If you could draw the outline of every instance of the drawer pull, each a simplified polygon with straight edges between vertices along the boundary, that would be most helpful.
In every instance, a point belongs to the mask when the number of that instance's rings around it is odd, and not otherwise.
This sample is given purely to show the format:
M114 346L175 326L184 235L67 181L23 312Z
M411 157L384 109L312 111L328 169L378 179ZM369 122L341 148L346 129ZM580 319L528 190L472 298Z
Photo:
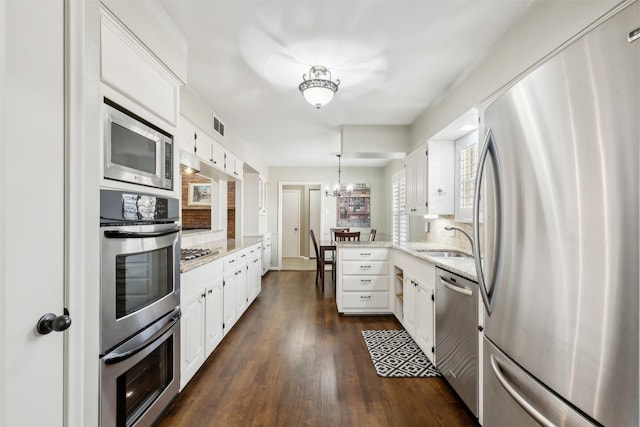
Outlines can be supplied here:
M360 253L360 256L371 256L371 253Z
M361 279L361 281L360 279L361 283L370 283L371 281L371 279Z
M361 265L360 268L363 269L370 269L371 267L371 265Z
M367 296L360 296L360 299L369 299L372 297L369 295Z

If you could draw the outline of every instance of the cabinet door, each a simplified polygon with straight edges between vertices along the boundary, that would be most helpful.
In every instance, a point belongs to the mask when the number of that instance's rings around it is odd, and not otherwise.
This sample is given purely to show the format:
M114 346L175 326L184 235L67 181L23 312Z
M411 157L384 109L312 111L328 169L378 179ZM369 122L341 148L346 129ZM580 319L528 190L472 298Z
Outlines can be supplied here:
M237 276L235 272L226 273L224 277L223 294L223 318L224 336L228 333L237 320Z
M205 291L203 287L202 293L193 295L187 300L182 302L181 333L181 387L182 389L203 363L205 359L205 353L203 336L204 336L205 296Z
M432 298L434 294L433 290L422 284L417 285L416 306L416 314L415 335L416 341L427 357L434 363L434 302Z
M455 210L454 205L455 196L454 179L455 166L454 168L455 148L454 142L446 141L431 141L428 146L428 177L425 177L425 181L428 185L425 191L428 196L428 213L440 215L453 215Z
M261 257L260 255L261 249L255 249L255 247L248 264L247 277L247 292L248 304L251 304L256 297L259 292L260 281L262 268L261 263Z
M415 178L416 174L415 168L416 158L412 155L408 155L405 161L406 194L405 197L405 213L408 214L412 213L415 208L415 192L416 182Z
M413 337L415 337L415 329L416 287L416 282L405 274L403 282L403 324L408 333Z
M209 163L211 162L211 140L204 132L200 131L196 131L195 136L196 156L202 160Z
M206 292L206 304L205 327L205 342L206 349L205 358L209 356L221 341L224 335L223 326L223 281L219 279L212 285L207 287Z
M427 214L427 190L428 186L427 177L427 156L425 148L421 148L416 152L415 165L415 173L414 177L415 181L415 195L414 200L415 204L413 214Z
M179 122L178 130L177 134L178 138L178 144L179 148L192 154L196 153L195 139L196 133L195 127L188 120L181 116Z
M211 157L210 162L212 165L220 170L224 170L224 150L222 146L217 143L218 142L213 141L211 147Z
M236 280L237 298L237 316L238 318L246 311L248 299L247 296L247 265L245 264L235 273L237 276Z
M269 241L265 246L263 250L263 275L267 273L270 269L271 265L271 242Z

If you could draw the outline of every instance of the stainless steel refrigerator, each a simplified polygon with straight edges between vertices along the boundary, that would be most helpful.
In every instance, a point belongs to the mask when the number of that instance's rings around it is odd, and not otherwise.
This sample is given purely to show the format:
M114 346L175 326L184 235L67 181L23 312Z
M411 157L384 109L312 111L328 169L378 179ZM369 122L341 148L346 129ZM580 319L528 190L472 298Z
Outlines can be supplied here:
M479 285L486 308L483 349L483 426L574 425L638 426L639 243L640 41L632 42L630 32L640 27L640 13L637 1L607 20L546 61L486 107L483 116L484 143L480 156L474 215L476 265L479 275ZM479 228L480 206L483 210L483 225Z

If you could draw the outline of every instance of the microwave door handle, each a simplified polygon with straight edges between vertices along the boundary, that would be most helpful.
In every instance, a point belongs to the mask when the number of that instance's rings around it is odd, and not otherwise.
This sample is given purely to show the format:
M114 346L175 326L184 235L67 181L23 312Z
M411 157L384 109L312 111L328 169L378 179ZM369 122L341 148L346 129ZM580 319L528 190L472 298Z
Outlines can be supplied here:
M114 352L104 357L104 363L108 365L121 362L133 356L151 345L160 338L180 320L181 316L181 312L177 309L177 313L167 320L167 322L148 339L141 344L133 348L131 348L119 353Z
M170 229L166 230L150 232L134 232L115 230L108 230L104 232L105 237L110 238L148 238L159 237L179 232L180 230L180 226L175 226Z

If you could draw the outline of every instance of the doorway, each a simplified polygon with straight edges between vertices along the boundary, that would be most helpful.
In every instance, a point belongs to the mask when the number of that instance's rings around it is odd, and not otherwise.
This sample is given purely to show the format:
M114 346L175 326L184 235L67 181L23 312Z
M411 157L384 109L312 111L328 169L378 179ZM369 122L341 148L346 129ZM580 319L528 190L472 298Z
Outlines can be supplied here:
M318 239L321 235L323 202L320 191L322 187L321 183L288 182L279 184L279 213L278 217L279 225L279 244L278 265L280 270L315 270L315 253L309 235L309 230L313 229ZM288 192L295 192L298 197L296 201L292 201L293 196ZM292 236L292 231L296 231L295 242ZM297 251L293 251L294 243L297 247ZM294 203L298 207L291 207ZM293 215L297 219L290 219Z
M283 211L282 222L282 254L283 258L296 258L300 257L300 212L301 192L297 189L285 189L282 194L282 207Z

